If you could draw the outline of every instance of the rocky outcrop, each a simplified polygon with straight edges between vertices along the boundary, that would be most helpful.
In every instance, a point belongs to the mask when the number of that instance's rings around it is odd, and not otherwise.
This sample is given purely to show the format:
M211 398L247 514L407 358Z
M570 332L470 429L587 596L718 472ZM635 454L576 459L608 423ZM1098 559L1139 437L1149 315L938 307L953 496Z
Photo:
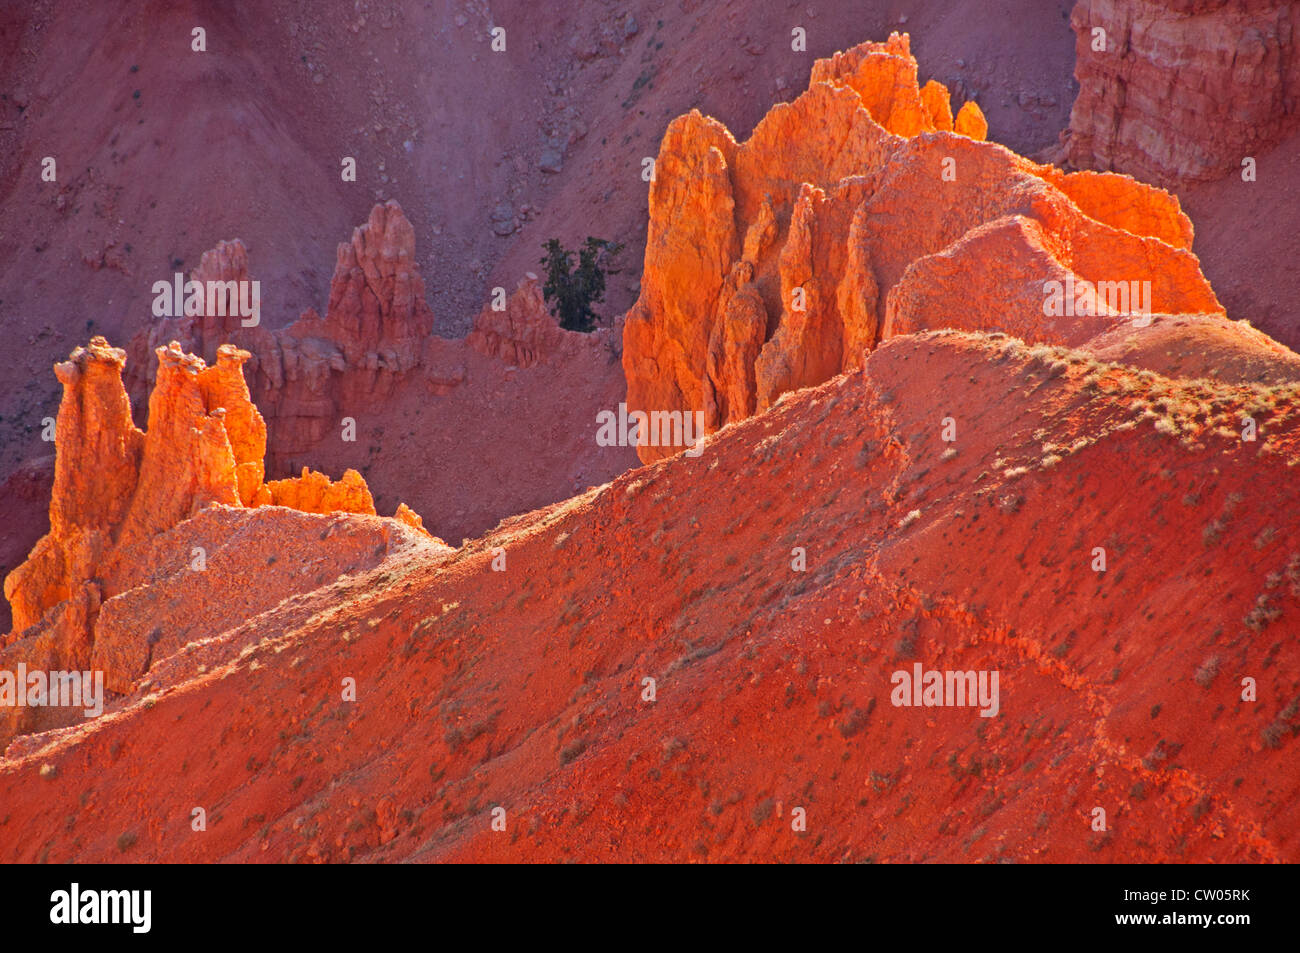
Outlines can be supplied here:
M1242 169L1243 159L1268 151L1300 123L1300 7L1286 0L1079 0L1070 21L1077 35L1075 75L1080 87L1064 143L1065 157L1078 167L1120 171L1165 184L1217 178Z
M491 301L478 314L464 343L485 356L497 358L509 365L525 368L542 361L559 347L565 334L547 308L537 276L529 271L499 311Z
M366 224L355 229L350 243L339 245L324 327L339 342L348 365L400 372L416 365L421 346L433 327L433 316L426 303L424 283L414 259L415 244L414 230L395 200L374 207Z
M54 369L65 391L56 422L56 456L54 482L49 510L51 527L27 559L5 579L5 594L12 607L15 633L34 625L52 608L73 598L75 591L93 577L112 544L115 530L125 521L138 484L145 437L132 423L129 404L120 380L126 354L97 337ZM80 632L67 653L75 659L86 658Z
M260 378L259 369L272 381L282 381L282 370L272 356L278 356L278 346L274 335L261 321L255 326L245 326L245 320L230 304L230 299L214 296L211 309L205 292L200 299L180 313L156 317L146 330L139 333L127 344L128 359L123 376L129 394L134 398L148 397L161 367L153 358L157 349L175 341L183 352L193 354L211 365L216 361L217 349L222 343L231 343L249 352L248 371L255 388L267 386ZM240 239L221 242L201 255L200 264L189 273L187 282L196 282L206 290L209 282L234 282L236 287L249 286L247 297L251 304L251 285L255 277L250 274L247 250Z
M56 423L56 453L49 530L25 561L8 575L3 586L15 620L4 658L47 670L89 669L96 656L100 609L157 571L156 541L214 505L244 510L275 505L318 514L341 512L372 515L376 512L364 480L353 470L336 483L320 473L304 471L300 478L264 483L265 423L252 401L241 370L249 353L226 343L217 348L215 365L184 351L176 341L157 349L158 372L149 403L148 431L135 427L122 377L127 354L98 336L54 368L65 390ZM139 673L108 672L109 681L120 684ZM420 523L408 510L402 522L418 527ZM186 551L172 560L191 561Z
M445 397L468 382L467 348L509 367L526 368L575 351L585 335L562 330L547 308L536 274L527 274L498 310L487 302L464 340L453 341L433 336L434 318L425 301L425 286L415 260L414 232L397 201L374 206L367 223L355 229L351 241L339 245L325 316L310 308L288 327L271 329L269 314L252 327L238 313L208 313L207 303L193 314L162 318L131 341L125 379L133 400L144 400L160 370L152 354L169 341L213 364L220 344L231 343L247 353L245 368L253 401L264 416L267 430L266 467L273 474L294 473L293 462L314 451L329 434L338 434L345 417L356 419L389 402L403 382L413 381L430 395ZM191 282L253 282L245 246L237 239L218 243L189 275Z
M425 286L415 259L414 230L397 201L374 206L367 222L355 229L350 242L339 244L325 317L310 308L292 325L272 330L262 321L251 327L239 313L211 314L206 297L202 312L163 318L130 342L132 372L127 377L129 391L138 399L148 390L159 369L150 356L163 343L172 340L211 363L220 344L229 342L249 352L248 371L254 400L266 415L275 463L308 449L349 414L353 416L390 394L400 378L418 366L435 321L425 299ZM246 249L239 240L223 241L205 254L188 278L197 282L252 282Z
M379 205L339 252L324 317L310 308L288 327L278 328L272 309L264 307L257 326L245 327L241 315L209 315L205 298L194 314L159 318L151 330L132 339L124 374L138 421L160 367L154 351L173 340L213 365L219 344L229 343L248 353L243 365L251 397L266 422L264 477L268 492L277 492L278 478L297 477L306 464L337 473L355 467L377 488L375 505L389 513L404 499L418 510L439 512L428 528L439 536L462 540L483 531L504 517L567 498L587 485L603 483L636 462L627 446L606 446L595 441L593 417L624 402L625 386L618 366L621 317L589 334L563 330L549 312L536 276L527 273L509 296L495 287L466 338L451 339L434 333L414 255L414 235L398 204ZM248 252L238 240L221 243L205 255L189 280L238 283L257 280ZM39 535L34 532L13 544L7 566L18 565ZM346 495L323 504L332 509L352 509L357 499ZM500 457L494 449L507 443L517 448L518 458ZM300 494L290 505L318 507ZM468 420L493 422L466 429Z
M332 481L323 474L304 468L300 477L268 482L266 487L271 503L310 513L342 512L374 515L375 509L372 497L364 480L355 470L347 470L340 481ZM423 525L410 519L413 513L403 503L399 508L400 518L412 525Z
M881 127L897 135L911 137L924 132L945 131L966 134L977 133L974 138L983 139L987 129L982 112L975 102L964 103L954 122L947 88L932 79L923 89L918 86L918 65L910 54L910 37L895 33L884 43L865 43L814 62L809 84L825 83L835 87L846 87L857 93L861 105Z
M49 531L49 509L55 466L55 456L51 454L29 459L0 484L0 579L25 561L38 539ZM0 633L7 632L12 628L12 617L8 602L0 598Z
M1070 173L1026 159L984 139L985 125L973 103L952 118L945 89L933 82L920 89L907 38L896 34L887 43L868 43L815 64L809 89L791 103L776 105L741 144L720 124L695 112L675 119L665 134L650 191L650 222L640 298L626 319L623 357L630 409L652 413L702 410L710 431L771 407L781 394L859 367L866 352L891 337L940 327L1010 333L1029 342L1079 345L1116 328L1149 329L1151 314L1198 315L1225 325L1224 340L1236 334L1191 251L1193 229L1175 197L1125 176L1087 171ZM682 448L662 445L637 448L646 463ZM1270 361L1287 380L1290 364ZM1152 348L1130 348L1128 353L1155 354Z

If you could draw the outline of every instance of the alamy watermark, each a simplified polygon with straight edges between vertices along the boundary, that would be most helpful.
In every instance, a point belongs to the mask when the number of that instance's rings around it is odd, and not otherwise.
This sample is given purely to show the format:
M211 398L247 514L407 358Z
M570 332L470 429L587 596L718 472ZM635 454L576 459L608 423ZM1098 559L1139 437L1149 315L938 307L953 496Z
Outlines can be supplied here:
M617 446L642 446L685 447L687 456L699 456L702 450L698 442L705 436L704 410L686 411L628 411L626 403L619 403L617 412L602 409L595 418L599 427L596 437L597 445L602 447Z
M1152 323L1152 293L1150 281L1103 281L1095 283L1068 274L1065 281L1050 280L1043 283L1043 314L1048 317L1103 316L1118 316L1133 317L1133 326L1144 327Z
M58 925L97 924L115 924L130 925L134 933L141 934L151 932L151 890L100 890L82 889L79 883L73 882L68 890L56 890L51 895L50 923Z
M179 272L174 274L173 281L159 280L152 287L154 298L152 312L155 317L204 316L240 316L242 327L256 327L260 322L260 280L238 281L184 281L184 276Z
M58 671L30 670L21 662L16 671L0 670L0 707L59 707L82 708L86 717L96 717L103 713L104 693L104 671Z
M891 675L891 683L895 686L891 693L891 703L896 707L980 707L980 717L995 717L1000 709L998 671L923 670L921 663L915 663L912 672L898 670Z

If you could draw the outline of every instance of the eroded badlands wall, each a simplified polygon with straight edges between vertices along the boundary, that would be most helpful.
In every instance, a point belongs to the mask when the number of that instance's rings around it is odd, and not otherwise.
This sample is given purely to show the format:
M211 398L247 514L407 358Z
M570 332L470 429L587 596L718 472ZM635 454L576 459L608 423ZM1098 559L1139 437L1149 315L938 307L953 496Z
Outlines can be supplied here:
M1066 142L1066 155L1074 166L1116 170L1164 184L1214 179L1242 170L1242 160L1271 149L1300 123L1300 6L1288 0L1079 0L1070 20L1077 36L1075 73L1079 86Z

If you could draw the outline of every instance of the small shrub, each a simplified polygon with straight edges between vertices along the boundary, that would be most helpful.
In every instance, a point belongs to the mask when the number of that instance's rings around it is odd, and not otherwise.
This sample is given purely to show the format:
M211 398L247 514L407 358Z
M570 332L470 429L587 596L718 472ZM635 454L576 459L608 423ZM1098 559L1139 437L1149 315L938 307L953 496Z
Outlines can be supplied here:
M1257 599L1256 604L1244 619L1244 624L1252 631L1258 633L1282 615L1281 610L1270 605L1266 594L1261 594Z
M1199 666L1194 675L1194 679L1197 684L1202 687L1207 687L1213 680L1220 668L1220 660L1217 655L1213 655L1208 658Z
M577 254L578 264L575 271L573 263L575 252L564 248L558 239L551 239L545 245L547 256L540 261L546 270L546 279L543 289L544 298L563 329L588 333L595 329L597 316L591 306L603 300L606 284L606 275L619 273L608 267L623 246L619 243L589 236Z

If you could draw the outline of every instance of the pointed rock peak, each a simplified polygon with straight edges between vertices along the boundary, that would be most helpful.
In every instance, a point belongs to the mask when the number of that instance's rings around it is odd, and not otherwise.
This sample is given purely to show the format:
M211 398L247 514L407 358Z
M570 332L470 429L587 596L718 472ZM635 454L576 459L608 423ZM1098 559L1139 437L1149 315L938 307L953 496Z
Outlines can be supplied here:
M199 264L191 271L190 279L201 282L212 281L234 281L247 280L249 276L249 261L246 248L241 240L237 238L229 241L222 240L213 248L206 251L202 254Z
M96 336L85 346L79 346L70 354L68 360L55 365L55 372L60 381L66 384L73 382L94 365L113 369L115 373L120 373L126 363L126 353L124 349L112 347L104 337Z
M173 531L216 504L239 510L275 504L310 513L376 514L373 499L362 475L349 469L338 482L304 468L302 477L263 484L266 425L250 397L242 372L250 352L227 344L219 347L213 366L173 341L156 349L159 371L150 400L149 429L143 433L133 425L122 375L126 354L98 336L54 367L65 388L56 426L55 478L50 510L51 530L5 581L5 594L14 609L14 643L23 641L26 629L42 665L59 668L85 664L97 639L99 607L158 570L153 549ZM398 519L405 525L422 528L419 518L407 508Z

